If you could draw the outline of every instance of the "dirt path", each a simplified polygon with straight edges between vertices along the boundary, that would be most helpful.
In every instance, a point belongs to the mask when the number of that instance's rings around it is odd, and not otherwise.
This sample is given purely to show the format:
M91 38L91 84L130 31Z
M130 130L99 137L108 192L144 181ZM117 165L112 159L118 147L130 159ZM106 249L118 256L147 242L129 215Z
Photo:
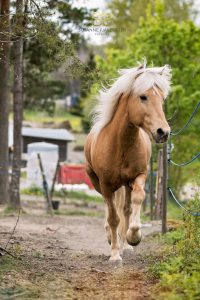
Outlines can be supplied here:
M105 237L103 226L103 218L96 217L66 216L54 216L53 218L45 216L36 216L24 215L21 216L14 236L9 247L10 251L13 251L23 259L16 263L16 268L11 266L9 271L3 273L0 285L0 299L78 299L82 300L89 299L124 299L150 299L150 289L153 283L145 275L145 271L148 261L149 255L159 247L152 238L151 235L160 231L160 225L157 223L152 223L152 227L143 227L143 240L140 245L131 250L127 250L123 255L123 264L112 263L108 261L110 250ZM4 217L0 219L0 242L3 247L8 239L8 232L12 231L16 221L16 216ZM9 296L6 291L11 290Z

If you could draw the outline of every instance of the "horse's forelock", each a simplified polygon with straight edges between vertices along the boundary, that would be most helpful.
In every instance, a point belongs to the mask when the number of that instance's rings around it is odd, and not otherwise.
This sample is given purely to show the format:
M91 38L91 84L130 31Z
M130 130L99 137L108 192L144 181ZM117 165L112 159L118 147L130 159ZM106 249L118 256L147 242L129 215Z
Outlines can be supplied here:
M147 90L155 86L157 86L161 89L163 93L165 98L166 98L170 90L171 80L171 68L167 65L163 66L165 67L160 67L148 68L144 70L139 74L137 75L132 88L133 88L133 92L137 94L141 94L145 92Z

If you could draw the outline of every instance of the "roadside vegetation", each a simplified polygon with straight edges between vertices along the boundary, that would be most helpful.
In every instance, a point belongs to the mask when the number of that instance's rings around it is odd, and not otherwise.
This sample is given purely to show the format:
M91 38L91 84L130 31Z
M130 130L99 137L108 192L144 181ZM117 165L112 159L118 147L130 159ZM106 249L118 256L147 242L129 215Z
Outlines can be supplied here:
M161 299L174 300L178 299L187 300L200 299L200 263L199 265L200 257L200 216L193 216L185 212L182 217L183 223L174 231L169 232L160 238L160 241L165 243L166 248L162 255L157 258L157 262L153 262L149 269L150 276L159 281L153 289L153 299ZM200 202L198 198L188 204L187 208L192 211L200 211Z

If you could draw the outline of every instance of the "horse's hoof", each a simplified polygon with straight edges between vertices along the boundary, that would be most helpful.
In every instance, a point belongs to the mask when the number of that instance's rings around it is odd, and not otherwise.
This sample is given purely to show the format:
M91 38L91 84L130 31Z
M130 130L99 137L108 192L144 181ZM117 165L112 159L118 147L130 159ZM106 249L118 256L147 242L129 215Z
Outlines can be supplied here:
M111 251L111 255L109 259L111 261L121 261L122 259L120 255L120 253L118 249L112 249Z
M125 242L123 246L123 251L129 250L132 251L133 249L133 247L126 242Z
M133 232L130 228L127 232L126 238L129 245L133 246L137 246L141 241L142 239L142 235L141 230L134 231Z
M109 261L122 261L122 259L120 255L113 255L115 256L111 256L109 259Z

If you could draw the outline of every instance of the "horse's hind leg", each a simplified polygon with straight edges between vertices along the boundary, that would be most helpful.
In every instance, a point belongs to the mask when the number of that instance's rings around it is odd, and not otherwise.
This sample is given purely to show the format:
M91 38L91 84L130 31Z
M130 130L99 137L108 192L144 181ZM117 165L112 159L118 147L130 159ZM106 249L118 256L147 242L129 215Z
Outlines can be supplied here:
M93 170L89 165L86 165L86 171L90 178L93 185L97 192L98 191L100 194L101 192L98 176L97 178L97 176Z
M145 193L144 189L146 177L143 173L136 178L131 186L132 186L131 198L132 206L132 212L130 224L126 235L127 241L130 245L135 246L140 243L142 237L140 227L141 229L140 218L140 212L142 203L145 197Z
M110 235L111 247L111 255L110 260L121 260L121 257L119 252L120 248L118 237L117 228L119 223L119 219L115 205L114 200L114 195L109 196L111 197L105 197L105 201L107 208L106 207L107 221L107 225L108 235Z

